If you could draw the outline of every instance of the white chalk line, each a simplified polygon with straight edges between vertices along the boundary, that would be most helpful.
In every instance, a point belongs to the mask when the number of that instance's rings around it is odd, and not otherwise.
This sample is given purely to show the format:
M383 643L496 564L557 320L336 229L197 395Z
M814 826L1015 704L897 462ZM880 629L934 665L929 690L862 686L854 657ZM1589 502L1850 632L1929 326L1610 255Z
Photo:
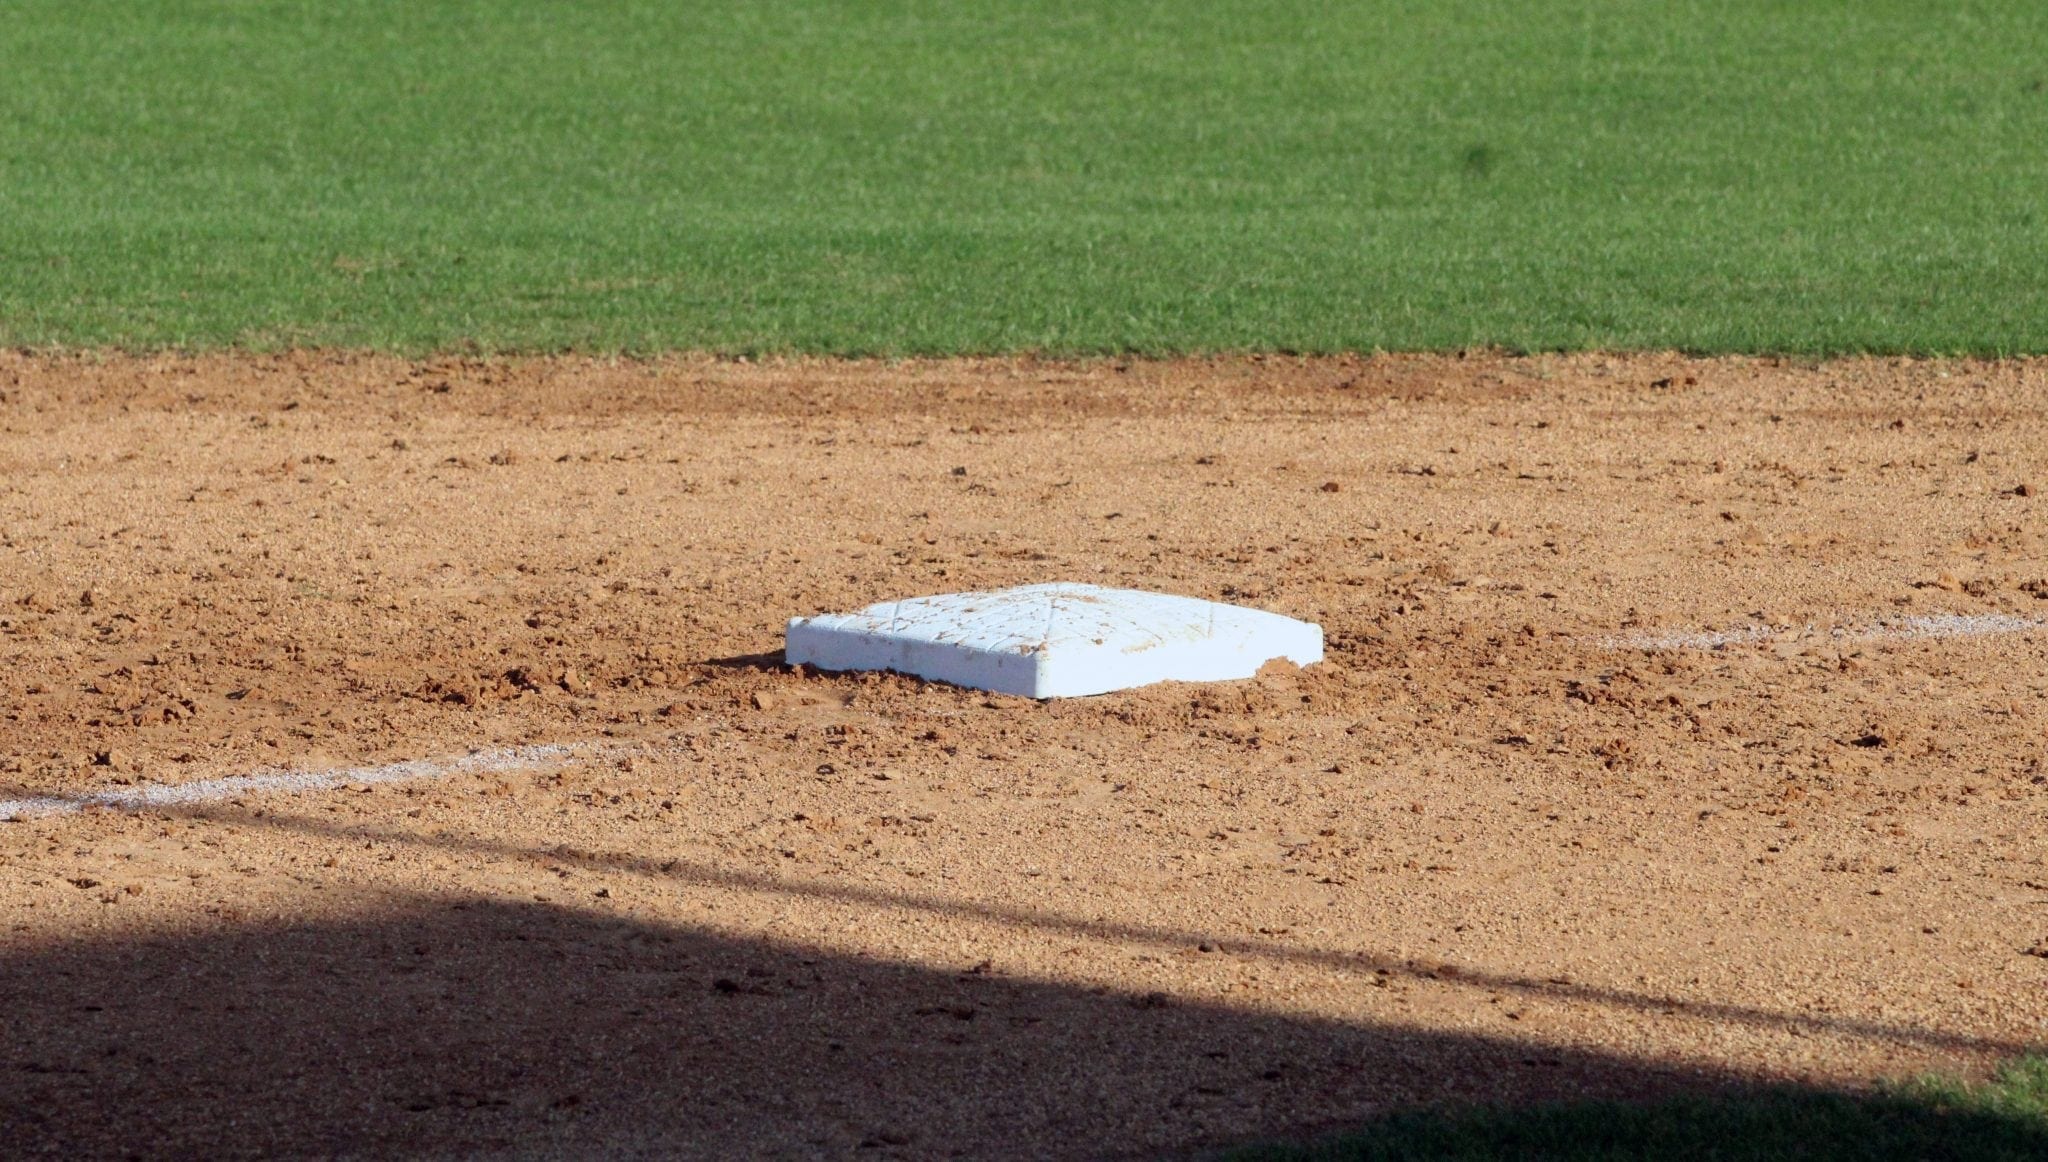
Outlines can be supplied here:
M184 783L83 791L0 801L0 822L75 814L94 809L135 811L222 801L250 794L298 794L349 787L446 778L462 774L493 773L532 768L616 747L590 741L480 750L458 757L310 771L282 769ZM2048 629L2048 619L2005 614L1932 614L1880 618L1859 624L1779 626L1756 624L1720 630L1614 636L1599 641L1603 648L1650 651L1715 650L1746 644L1852 643L1890 640L1953 639L2032 633Z
M2048 619L1998 613L1909 615L1876 618L1857 624L1823 626L1812 623L1795 626L1772 626L1755 624L1727 629L1660 634L1644 634L1610 637L1599 643L1606 648L1654 651L1691 650L1716 650L1744 644L1856 643L1895 640L1934 640L2024 634L2048 630Z
M499 773L548 765L604 749L602 744L586 742L479 750L460 757L412 760L388 764L319 770L271 769L249 774L181 783L92 790L0 801L0 823L32 818L75 814L91 809L135 811L222 801L250 794L297 794L350 787L447 778L457 775Z

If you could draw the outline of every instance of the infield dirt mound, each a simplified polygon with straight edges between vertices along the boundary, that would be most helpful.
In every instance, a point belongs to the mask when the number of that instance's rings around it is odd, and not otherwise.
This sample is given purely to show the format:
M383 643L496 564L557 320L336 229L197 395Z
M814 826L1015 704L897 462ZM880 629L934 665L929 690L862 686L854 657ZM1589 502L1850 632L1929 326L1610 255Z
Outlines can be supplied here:
M336 792L0 822L2 1119L56 1151L881 1152L1045 1155L1169 1151L1356 1120L1398 1104L1789 1080L1841 1086L1931 1067L1970 1069L2048 1040L2048 631L2048 363L1451 357L903 364L441 360L292 356L0 357L0 799L427 758L538 742L580 745L570 760ZM895 678L789 672L778 658L784 619L893 597L1067 578L1268 607L1324 625L1330 661L1250 681L1039 704Z

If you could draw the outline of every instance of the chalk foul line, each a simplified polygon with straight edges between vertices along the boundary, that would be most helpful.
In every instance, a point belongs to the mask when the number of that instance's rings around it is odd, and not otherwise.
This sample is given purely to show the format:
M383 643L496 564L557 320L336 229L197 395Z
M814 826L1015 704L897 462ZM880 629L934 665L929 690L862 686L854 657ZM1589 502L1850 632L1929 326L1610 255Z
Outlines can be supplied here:
M1716 650L1744 644L1860 643L1893 640L1937 640L2034 633L2048 629L2048 618L1995 613L1910 615L1880 618L1856 624L1823 626L1811 623L1795 626L1774 626L1755 624L1727 629L1660 634L1650 633L1610 637L1599 643L1607 648L1654 651L1693 650Z
M172 784L156 784L0 800L0 823L30 818L74 814L90 809L141 810L222 801L249 794L314 792L354 786L387 784L528 769L591 754L601 748L591 743L568 743L481 750L459 757L412 760L388 764L309 771L288 769L265 770L243 775Z
M419 759L388 764L309 771L284 768L192 782L92 790L0 800L0 823L39 817L70 815L93 809L136 811L222 801L249 794L298 794L356 786L442 779L464 774L495 773L534 768L612 748L594 741L479 750L459 757ZM1994 613L1910 615L1880 618L1856 624L1776 626L1755 624L1727 629L1611 636L1598 642L1603 648L1647 651L1716 650L1751 644L1855 643L1894 640L1958 639L2048 631L2048 618Z

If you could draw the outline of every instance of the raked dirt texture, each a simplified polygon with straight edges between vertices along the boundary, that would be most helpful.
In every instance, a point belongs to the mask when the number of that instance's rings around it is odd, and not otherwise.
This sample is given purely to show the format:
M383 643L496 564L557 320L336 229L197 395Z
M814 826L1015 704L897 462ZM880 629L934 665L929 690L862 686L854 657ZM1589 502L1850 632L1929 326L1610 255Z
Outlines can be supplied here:
M1474 1101L1716 1094L1762 1082L1846 1092L1929 1070L1974 1078L2048 1040L2048 567L2048 364L1582 356L905 363L431 359L308 354L0 357L0 798L19 819L0 825L0 1113L13 1154L300 1154L1155 1157L1356 1125L1392 1110ZM1154 589L1271 609L1324 627L1327 660L1251 680L1038 703L887 676L792 671L779 657L785 619L885 598L1054 580Z

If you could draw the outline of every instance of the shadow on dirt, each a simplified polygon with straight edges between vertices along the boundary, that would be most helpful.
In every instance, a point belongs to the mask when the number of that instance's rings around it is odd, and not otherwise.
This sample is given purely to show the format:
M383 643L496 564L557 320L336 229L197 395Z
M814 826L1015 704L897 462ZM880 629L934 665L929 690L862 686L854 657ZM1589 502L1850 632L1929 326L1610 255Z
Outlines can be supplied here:
M698 664L714 670L758 671L763 672L787 672L793 669L786 661L784 650L705 659Z
M861 884L778 875L678 858L652 859L626 852L587 851L563 846L532 848L480 836L424 835L409 830L264 811L200 806L167 808L168 814L333 840L398 844L487 859L542 860L590 871L685 885L848 905L878 912L991 922L1078 939L1145 945L1170 955L1205 949L1253 961L1289 962L1395 978L1449 981L1492 992L1575 1001L1649 1015L1682 1015L1798 1035L1832 1035L1978 1054L2020 1055L2036 1051L2037 1045L1905 1024L1801 1010L1776 1010L1697 1000L1677 995L1594 986L1565 979L1491 971L1451 962L1299 947L1281 942L1102 919L1085 920L999 901L961 899Z
M0 1010L5 1012L0 1109L8 1150L82 1156L534 1152L724 1156L855 1151L1030 1156L1141 1153L1369 1115L1395 1101L1529 1097L1581 1089L1623 1096L1729 1082L1620 1059L1555 1056L1506 1041L1306 1021L1000 977L963 963L955 973L858 959L540 905L420 900L364 922L236 928L160 939L88 941L8 951L0 962Z
M1736 1086L1743 1080L1615 1057L1554 1053L1498 1038L1309 1020L1004 977L965 962L955 972L877 961L540 904L416 899L360 922L249 926L145 939L83 940L1 953L0 1130L8 1152L82 1156L561 1153L573 1156L818 1154L1024 1156L1154 1154L1357 1121L1399 1104L1597 1095L1633 1097Z

